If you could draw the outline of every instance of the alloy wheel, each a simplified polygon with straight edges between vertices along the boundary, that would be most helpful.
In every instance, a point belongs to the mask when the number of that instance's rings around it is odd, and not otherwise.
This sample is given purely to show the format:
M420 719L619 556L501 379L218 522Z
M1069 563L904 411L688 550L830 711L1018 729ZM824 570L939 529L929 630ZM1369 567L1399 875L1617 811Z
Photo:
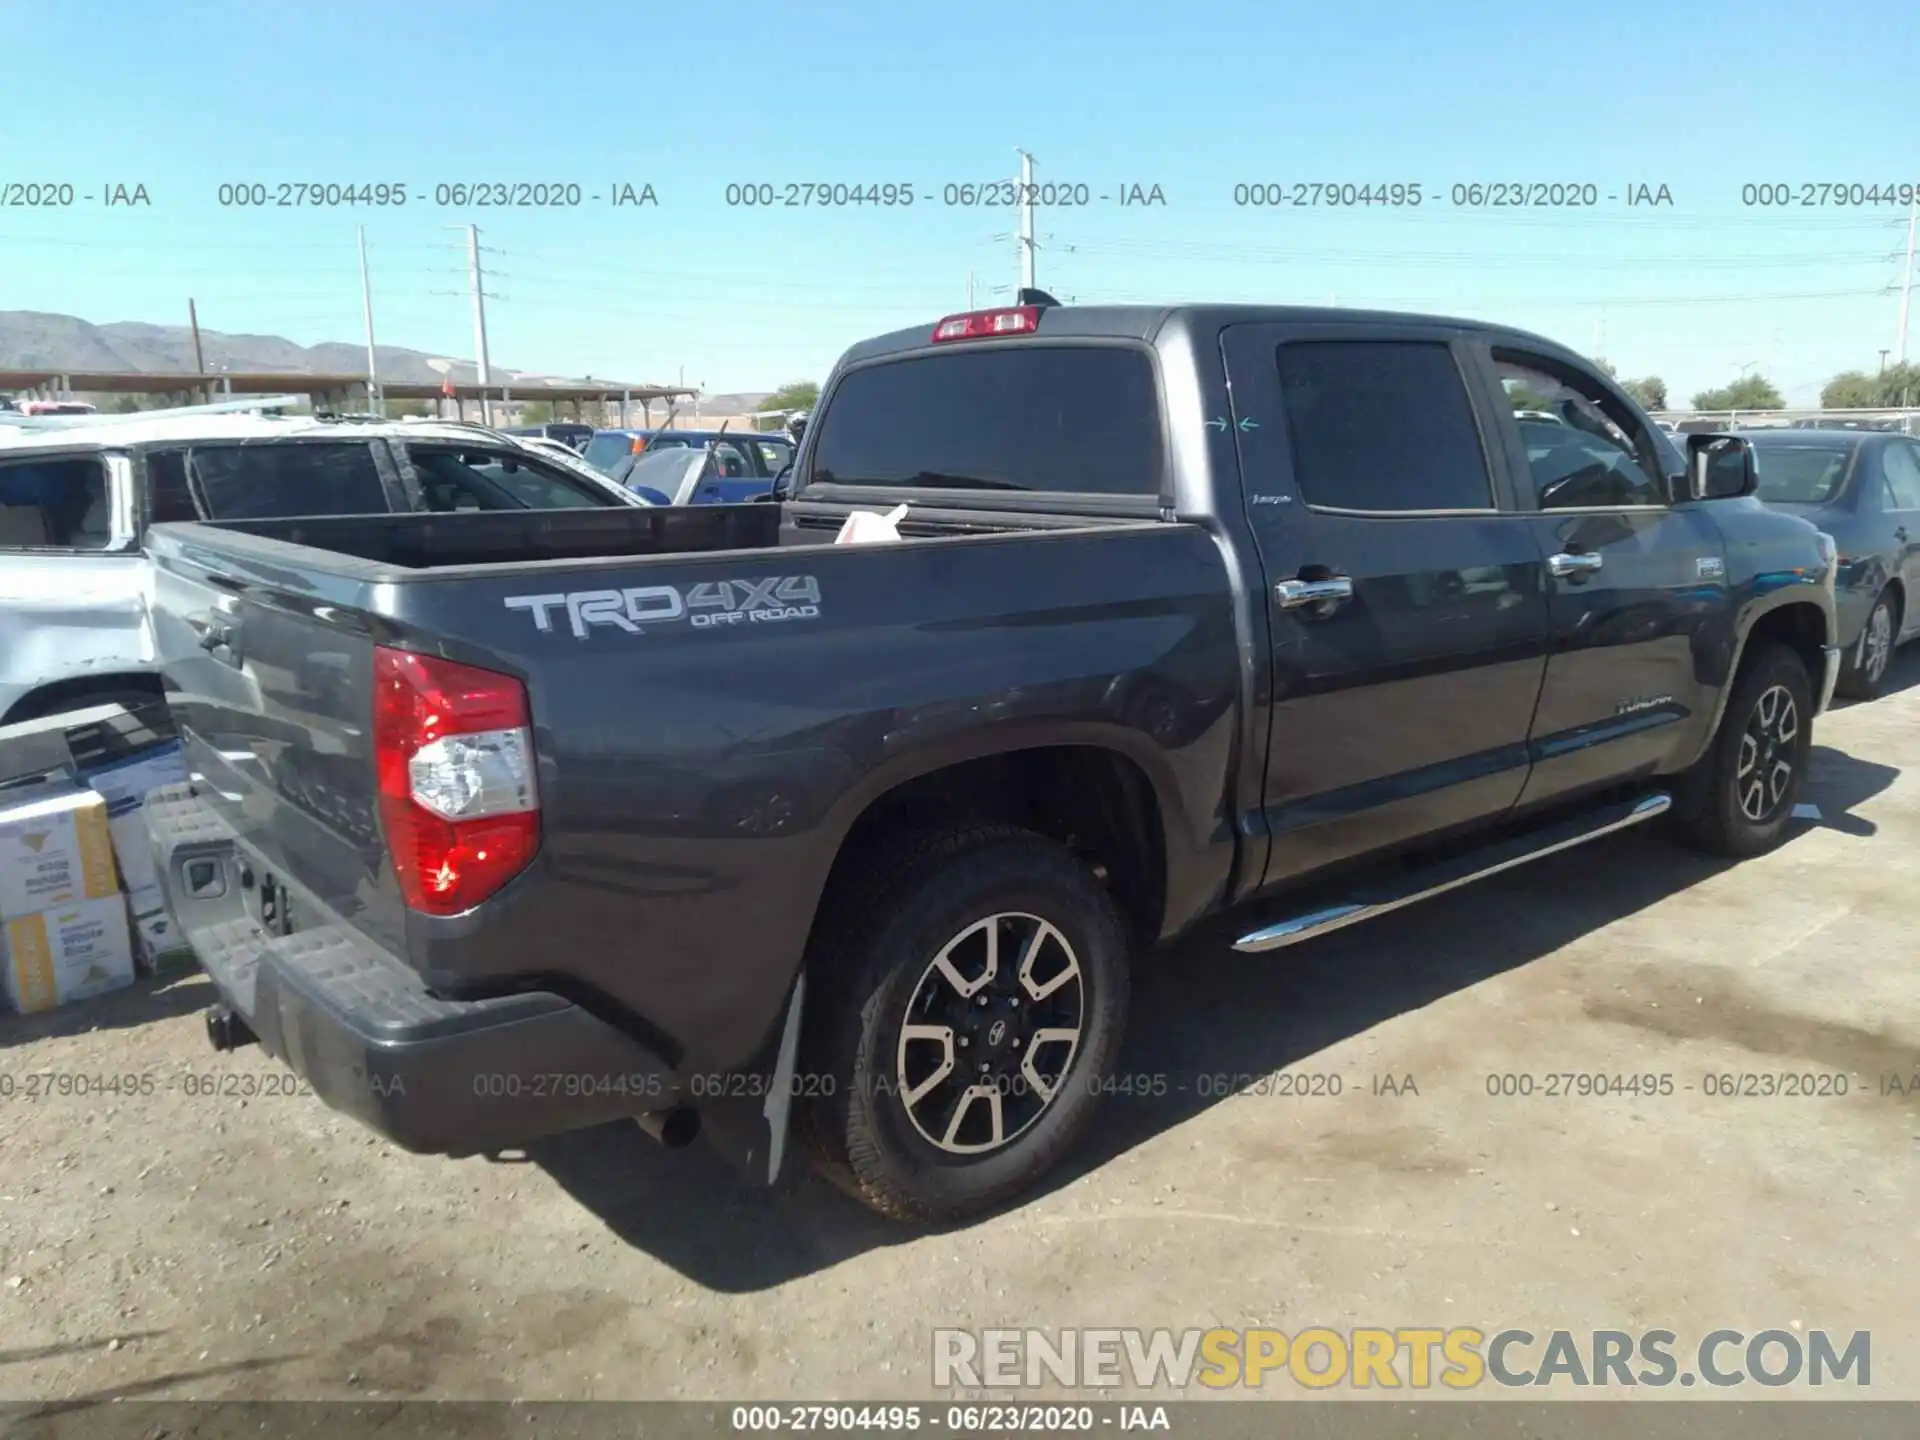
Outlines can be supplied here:
M1863 677L1869 685L1877 684L1886 670L1893 649L1893 622L1890 608L1883 602L1875 605L1863 636L1860 669Z
M906 1115L922 1139L948 1154L977 1156L1000 1149L1030 1128L1053 1103L1078 1051L1086 1012L1085 983L1078 956L1060 929L1041 917L1006 911L972 923L941 947L922 973L909 1000L896 1054L898 1093Z
M1800 725L1797 707L1790 691L1783 685L1774 685L1762 693L1752 710L1742 734L1734 788L1743 817L1755 824L1763 824L1772 819L1790 792L1794 775L1794 760Z

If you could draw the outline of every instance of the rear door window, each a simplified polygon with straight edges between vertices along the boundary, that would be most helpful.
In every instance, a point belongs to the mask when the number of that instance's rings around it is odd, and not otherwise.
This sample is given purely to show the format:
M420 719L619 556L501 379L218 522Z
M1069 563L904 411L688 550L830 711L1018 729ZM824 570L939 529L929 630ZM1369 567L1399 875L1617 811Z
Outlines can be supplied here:
M1162 490L1165 465L1158 392L1149 354L1133 347L1043 345L1011 340L993 347L919 355L850 371L838 382L818 420L809 483L866 487L915 487L1156 497Z
M763 440L756 440L753 447L758 451L763 474L770 476L778 475L783 468L790 463L793 457L792 447L781 443Z
M188 454L188 488L199 509L212 520L254 519L387 513L390 507L371 448L366 442L286 442L193 448Z
M1318 509L1379 513L1489 509L1493 504L1489 471L1466 387L1449 346L1439 341L1305 341L1279 346L1278 363L1296 480L1305 502Z
M84 457L53 457L0 461L0 550L43 549L74 550L104 550L113 542L110 491L104 464L98 458Z
M1920 510L1920 451L1904 441L1890 441L1884 445L1882 466L1889 493L1891 509L1906 512Z
M609 507L621 503L593 489L588 482L572 477L545 462L493 450L411 445L407 450L421 488L425 508L432 511Z

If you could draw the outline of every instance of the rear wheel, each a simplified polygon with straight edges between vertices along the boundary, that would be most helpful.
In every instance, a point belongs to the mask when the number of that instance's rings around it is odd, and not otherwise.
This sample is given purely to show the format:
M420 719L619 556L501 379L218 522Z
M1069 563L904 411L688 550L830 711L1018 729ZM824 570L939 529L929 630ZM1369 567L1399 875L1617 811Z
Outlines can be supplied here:
M1681 786L1687 797L1679 827L1682 837L1698 848L1738 859L1774 849L1783 836L1802 788L1811 751L1812 689L1803 660L1788 647L1770 644L1750 656L1737 679L1713 743Z
M1032 1186L1075 1144L1091 1117L1122 1038L1128 989L1128 934L1116 905L1085 864L1056 842L1007 826L973 826L924 835L841 891L824 923L809 970L821 975L820 999L809 1003L806 1070L810 1080L801 1128L827 1176L876 1210L895 1218L934 1222L960 1220L993 1208Z
M1852 699L1866 700L1874 698L1879 694L1892 658L1900 623L1899 604L1891 590L1883 590L1876 600L1863 629L1860 641L1848 654L1843 672L1836 686L1836 693Z

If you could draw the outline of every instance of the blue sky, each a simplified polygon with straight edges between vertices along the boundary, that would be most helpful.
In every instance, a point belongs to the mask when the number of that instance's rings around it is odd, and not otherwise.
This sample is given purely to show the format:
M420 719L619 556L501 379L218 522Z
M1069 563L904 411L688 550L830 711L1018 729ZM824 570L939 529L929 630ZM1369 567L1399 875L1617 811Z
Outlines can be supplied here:
M459 223L481 224L495 366L739 390L819 377L852 340L965 308L969 273L984 306L1015 281L1014 211L943 203L946 184L1012 177L1019 145L1037 156L1036 181L1087 185L1089 197L1159 184L1165 205L1042 209L1038 283L1077 300L1239 299L1428 309L1508 320L1669 382L1676 398L1756 368L1806 404L1835 370L1874 367L1895 336L1905 207L1743 207L1744 182L1920 183L1915 117L1920 8L1856 3L1566 7L1479 4L1035 3L652 6L592 3L422 5L215 3L33 5L14 0L0 62L6 180L146 184L151 209L0 210L0 306L179 324L193 295L204 328L356 342L363 338L354 227L366 224L379 341L465 357L475 353ZM434 205L436 184L474 180L577 182L584 197L651 182L658 207L479 210ZM217 203L222 182L406 183L405 209L242 210ZM1418 210L1256 208L1234 204L1236 183L1315 181L1422 185ZM911 183L913 206L751 210L726 204L727 182ZM1449 204L1452 185L1513 180L1597 185L1599 208L1486 212ZM1631 208L1606 196L1666 184L1673 206Z

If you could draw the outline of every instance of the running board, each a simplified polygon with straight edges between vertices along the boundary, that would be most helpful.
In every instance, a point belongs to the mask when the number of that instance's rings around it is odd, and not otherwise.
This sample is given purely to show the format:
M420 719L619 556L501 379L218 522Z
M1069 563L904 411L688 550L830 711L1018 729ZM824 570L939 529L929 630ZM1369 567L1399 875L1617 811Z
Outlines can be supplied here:
M1252 932L1235 941L1232 949L1245 953L1259 953L1285 947L1395 910L1436 895L1655 818L1671 809L1671 796L1661 791L1594 811L1437 864L1408 876L1402 884L1374 895L1310 912Z

